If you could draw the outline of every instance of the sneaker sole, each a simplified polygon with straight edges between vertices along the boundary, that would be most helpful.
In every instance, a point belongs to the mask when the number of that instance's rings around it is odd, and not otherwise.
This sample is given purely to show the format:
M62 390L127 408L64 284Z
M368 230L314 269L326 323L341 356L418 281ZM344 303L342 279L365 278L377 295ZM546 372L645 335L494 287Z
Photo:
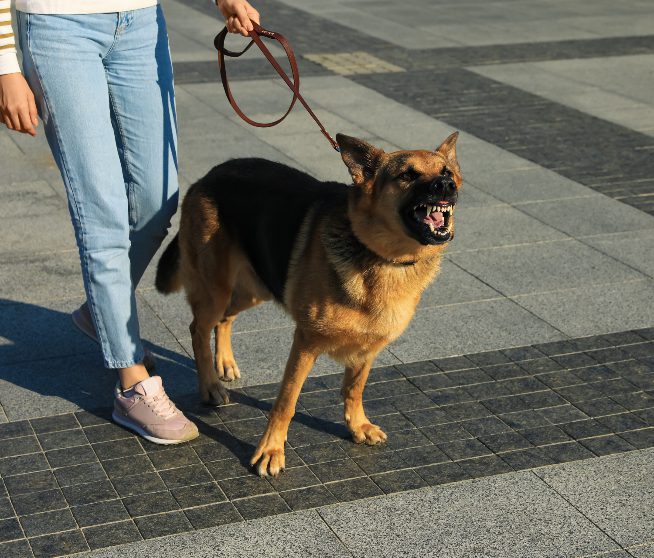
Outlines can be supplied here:
M145 439L153 443L161 445L174 445L190 441L198 437L199 433L191 438L185 439L178 439L174 440L157 438L150 435L144 429L122 417L114 411L112 414L112 419L118 424L138 434Z

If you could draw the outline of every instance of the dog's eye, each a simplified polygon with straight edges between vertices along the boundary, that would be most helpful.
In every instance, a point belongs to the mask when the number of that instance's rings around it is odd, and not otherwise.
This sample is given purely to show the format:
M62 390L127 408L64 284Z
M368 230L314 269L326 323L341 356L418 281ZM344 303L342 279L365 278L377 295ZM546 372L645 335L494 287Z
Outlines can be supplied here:
M421 175L420 173L413 169L409 169L400 174L396 179L408 182L413 181L419 178Z
M452 175L452 171L451 171L445 166L444 166L441 172L441 175L448 177L451 177Z

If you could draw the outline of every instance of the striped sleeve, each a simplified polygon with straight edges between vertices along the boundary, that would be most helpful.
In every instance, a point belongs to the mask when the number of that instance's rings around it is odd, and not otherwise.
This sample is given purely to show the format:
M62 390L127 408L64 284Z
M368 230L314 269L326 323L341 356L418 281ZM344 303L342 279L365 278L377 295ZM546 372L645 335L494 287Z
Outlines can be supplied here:
M11 73L21 72L18 62L16 52L15 39L11 23L11 13L10 0L0 0L0 75Z

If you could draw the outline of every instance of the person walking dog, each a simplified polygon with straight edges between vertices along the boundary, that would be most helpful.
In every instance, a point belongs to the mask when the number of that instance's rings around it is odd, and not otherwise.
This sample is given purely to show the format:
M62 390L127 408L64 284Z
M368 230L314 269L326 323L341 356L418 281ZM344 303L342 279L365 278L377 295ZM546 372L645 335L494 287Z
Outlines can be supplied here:
M11 130L36 136L39 117L64 183L79 252L87 301L71 316L76 327L100 344L105 367L116 370L119 376L115 391L114 420L153 442L170 445L198 437L197 427L183 415L165 393L160 377L148 375L154 364L153 356L142 347L134 292L145 270L163 240L178 204L176 117L172 66L163 11L157 0L16 0L18 39L23 58L21 74L12 27L10 0L0 0L0 121ZM245 0L216 0L230 32L247 35L260 14Z

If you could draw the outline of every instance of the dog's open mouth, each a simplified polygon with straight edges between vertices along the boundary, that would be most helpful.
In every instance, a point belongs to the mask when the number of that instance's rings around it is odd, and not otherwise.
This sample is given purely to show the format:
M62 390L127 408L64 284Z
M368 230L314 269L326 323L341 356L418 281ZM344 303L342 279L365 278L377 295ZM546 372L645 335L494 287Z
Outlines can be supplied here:
M455 204L450 201L445 200L441 200L436 202L422 203L410 206L404 213L404 219L406 224L417 240L424 244L437 244L449 241L453 237L452 233L453 229L453 216Z

